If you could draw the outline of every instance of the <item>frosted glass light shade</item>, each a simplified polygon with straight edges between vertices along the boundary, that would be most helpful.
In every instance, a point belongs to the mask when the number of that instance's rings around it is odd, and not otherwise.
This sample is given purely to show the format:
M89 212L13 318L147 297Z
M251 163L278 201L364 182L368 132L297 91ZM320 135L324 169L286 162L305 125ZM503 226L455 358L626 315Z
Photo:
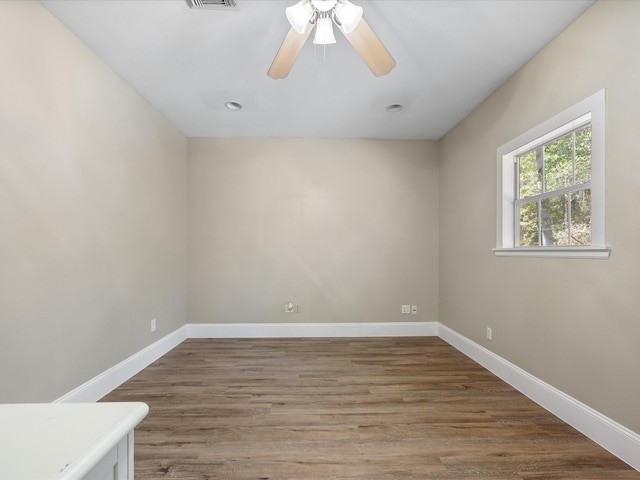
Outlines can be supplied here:
M313 14L313 8L309 0L301 0L295 5L286 8L286 15L289 22L294 30L301 34L304 33Z
M337 43L333 31L332 20L328 17L322 17L317 20L316 27L316 31L313 44L322 44L324 45Z
M321 12L327 12L331 10L336 4L338 0L311 0L311 2L316 9Z
M341 26L342 32L349 33L353 31L359 23L363 15L363 8L353 4L347 0L342 0L337 3L335 10L335 15Z

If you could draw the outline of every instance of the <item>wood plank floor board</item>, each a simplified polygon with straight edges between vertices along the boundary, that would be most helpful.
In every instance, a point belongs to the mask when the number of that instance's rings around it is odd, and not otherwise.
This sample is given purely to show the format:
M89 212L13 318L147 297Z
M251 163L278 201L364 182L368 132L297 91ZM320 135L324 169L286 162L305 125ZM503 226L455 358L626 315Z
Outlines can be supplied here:
M102 401L145 401L151 411L135 432L135 470L137 479L321 480L480 479L561 480L640 479L639 473L436 337L404 337L400 338L330 339L189 339L105 397Z

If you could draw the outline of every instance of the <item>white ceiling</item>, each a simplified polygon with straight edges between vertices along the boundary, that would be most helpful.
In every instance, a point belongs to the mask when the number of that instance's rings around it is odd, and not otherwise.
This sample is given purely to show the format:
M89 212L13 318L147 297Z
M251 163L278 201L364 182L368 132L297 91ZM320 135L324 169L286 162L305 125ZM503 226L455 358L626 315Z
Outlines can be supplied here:
M238 0L238 9L216 10L191 10L183 0L42 0L40 2L188 137L298 137L439 139L591 5L594 0L353 0L364 8L364 16L398 63L388 76L375 77L336 28L337 44L315 48L309 39L287 79L274 80L265 75L289 27L283 10L297 0ZM240 102L244 109L232 112L223 106L226 101ZM405 106L400 113L386 113L385 106L398 103Z

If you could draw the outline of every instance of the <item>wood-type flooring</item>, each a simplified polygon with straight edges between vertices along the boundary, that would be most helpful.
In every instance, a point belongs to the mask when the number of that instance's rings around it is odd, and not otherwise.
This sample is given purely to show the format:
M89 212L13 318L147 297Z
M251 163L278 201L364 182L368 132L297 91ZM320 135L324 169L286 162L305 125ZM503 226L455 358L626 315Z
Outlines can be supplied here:
M437 337L408 337L404 338L262 339L189 339L105 397L103 401L145 401L150 407L150 415L135 430L135 478L139 480L179 479L274 480L282 479L443 480L498 479L593 480L640 479L640 474Z

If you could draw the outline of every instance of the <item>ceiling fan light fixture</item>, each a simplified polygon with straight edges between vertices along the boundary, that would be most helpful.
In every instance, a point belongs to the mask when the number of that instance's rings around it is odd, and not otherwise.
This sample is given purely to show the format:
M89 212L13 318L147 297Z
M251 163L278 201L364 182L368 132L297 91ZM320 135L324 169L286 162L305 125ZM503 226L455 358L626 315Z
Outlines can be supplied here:
M314 13L314 9L310 1L311 0L301 0L295 5L286 8L286 16L292 28L297 32L301 34L305 32L306 28Z
M363 8L353 4L347 0L339 0L335 8L335 17L343 32L350 33L357 27L363 16Z
M316 27L316 31L313 43L323 45L337 43L333 32L333 23L331 18L327 16L322 16L317 20Z

